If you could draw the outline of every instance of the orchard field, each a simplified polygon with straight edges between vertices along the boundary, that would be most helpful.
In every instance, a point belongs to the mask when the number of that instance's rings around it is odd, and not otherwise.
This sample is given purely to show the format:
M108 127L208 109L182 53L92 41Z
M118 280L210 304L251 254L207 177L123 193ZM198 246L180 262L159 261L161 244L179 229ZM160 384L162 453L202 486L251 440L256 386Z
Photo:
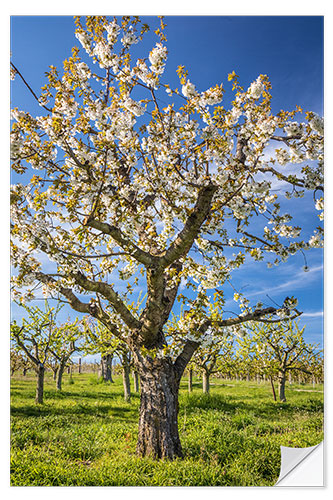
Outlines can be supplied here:
M11 486L267 486L274 485L278 478L280 467L280 446L307 447L316 445L323 440L323 385L286 384L287 403L274 402L269 384L264 382L212 379L210 394L203 394L201 380L194 378L192 393L188 394L186 377L182 378L179 403L179 429L185 458L172 461L157 461L147 458L137 458L135 451L138 428L139 394L134 392L129 403L124 401L121 377L115 377L113 383L100 382L96 374L84 373L64 376L63 390L58 393L49 371L45 378L44 405L35 404L36 377L29 372L25 377L15 374L11 380Z

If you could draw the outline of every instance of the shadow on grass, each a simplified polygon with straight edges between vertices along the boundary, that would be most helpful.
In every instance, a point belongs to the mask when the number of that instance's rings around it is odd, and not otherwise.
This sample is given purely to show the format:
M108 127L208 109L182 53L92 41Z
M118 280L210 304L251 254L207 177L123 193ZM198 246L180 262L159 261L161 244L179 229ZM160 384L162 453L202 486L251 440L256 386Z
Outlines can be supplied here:
M83 399L95 401L102 400L112 400L118 398L122 398L123 396L121 392L112 392L96 391L92 393L84 391L63 390L59 391L52 389L45 389L44 392L45 400L60 400L69 398L78 400ZM18 397L21 399L31 400L35 395L35 391L29 391L22 389L11 389L11 397ZM140 395L137 393L131 393L132 400L139 399Z
M265 418L270 418L275 417L278 409L287 415L292 416L295 411L304 410L308 412L312 412L323 411L324 406L322 401L315 400L310 398L303 402L281 403L283 402L265 401L255 402L250 397L242 396L242 400L247 399L250 401L241 401L237 398L232 396L214 395L205 394L197 395L184 396L180 401L180 410L186 409L187 414L195 413L198 409L205 410L218 410L233 415L240 412L249 413Z
M45 405L34 405L34 404L11 408L11 416L32 417L45 417L58 416L83 415L98 417L117 417L117 419L122 419L131 422L137 422L137 411L135 407L127 407L104 405L97 406L99 407L79 405L72 407L57 407Z

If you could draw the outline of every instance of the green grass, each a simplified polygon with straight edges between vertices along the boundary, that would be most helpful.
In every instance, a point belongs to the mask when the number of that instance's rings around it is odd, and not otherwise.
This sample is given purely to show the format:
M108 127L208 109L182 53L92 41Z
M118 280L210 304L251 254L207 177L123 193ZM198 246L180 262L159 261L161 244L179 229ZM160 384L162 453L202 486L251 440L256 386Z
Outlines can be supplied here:
M32 375L25 377L13 376L11 383L12 404L11 411L11 485L16 486L256 486L274 485L279 475L280 465L280 446L305 447L316 445L323 439L323 386L287 386L287 403L274 403L269 385L252 382L212 380L211 395L203 395L199 381L195 381L193 393L188 394L186 380L182 380L180 397L179 428L185 458L171 462L137 458L135 451L139 402L139 394L133 394L131 403L125 403L122 394L122 384L120 378L116 378L114 384L98 383L97 377L88 374L74 375L72 384L67 374L64 378L63 391L57 394L51 375L47 374L45 386L45 401L43 405L34 404L35 380Z

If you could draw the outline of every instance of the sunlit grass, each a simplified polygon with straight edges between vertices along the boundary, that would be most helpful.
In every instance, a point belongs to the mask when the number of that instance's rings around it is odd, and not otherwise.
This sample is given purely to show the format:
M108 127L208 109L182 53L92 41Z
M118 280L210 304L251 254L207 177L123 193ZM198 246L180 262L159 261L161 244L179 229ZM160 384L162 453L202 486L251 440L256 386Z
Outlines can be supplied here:
M139 404L139 394L133 393L131 403L124 402L121 378L116 378L114 384L99 384L95 376L86 374L75 374L73 378L74 383L70 384L68 375L64 377L63 392L57 393L50 375L46 377L45 392L45 404L39 405L34 404L35 388L35 377L13 377L12 382L11 480L13 485L116 486L183 486L256 486L273 485L278 479L280 467L280 446L306 447L318 444L323 438L323 386L287 386L287 403L274 403L268 384L257 384L253 382L212 380L211 395L203 395L199 381L195 379L193 392L188 395L186 380L182 381L180 398L179 429L185 458L173 462L139 459L135 453Z

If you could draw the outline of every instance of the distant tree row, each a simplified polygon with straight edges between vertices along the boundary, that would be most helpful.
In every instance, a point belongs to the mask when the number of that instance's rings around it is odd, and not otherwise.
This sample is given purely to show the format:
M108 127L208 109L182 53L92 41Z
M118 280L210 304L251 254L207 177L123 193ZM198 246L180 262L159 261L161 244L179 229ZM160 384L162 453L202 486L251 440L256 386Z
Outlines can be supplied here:
M300 329L298 323L290 321L274 323L249 323L247 330L233 329L225 329L224 333L211 331L196 351L187 369L189 393L192 391L193 372L202 376L203 392L209 394L212 376L225 379L258 380L270 381L274 399L277 399L275 384L277 383L279 401L286 401L286 380L317 383L323 381L323 360L322 351L315 345L306 343L303 334L305 328ZM11 325L11 374L20 369L24 376L30 368L37 373L36 402L43 403L45 369L51 369L58 391L62 390L62 379L66 366L71 374L75 364L72 358L74 352L83 356L96 354L101 356L101 362L87 365L85 370L96 372L106 382L113 382L113 370L116 375L122 374L125 400L129 402L131 397L130 374L132 370L135 393L139 391L139 376L133 365L132 356L125 342L111 334L105 326L88 317L58 324L57 318L62 306L51 307L45 300L45 308L23 306L27 314L19 326L15 320ZM77 369L80 374L82 369L80 356ZM115 357L118 365L112 366Z
M274 399L277 399L274 384L277 383L279 401L286 402L286 381L296 380L300 382L310 382L317 383L323 381L324 372L323 365L323 351L316 345L306 343L303 335L305 328L300 329L298 321L274 324L256 323L249 325L247 331L241 330L226 333L225 337L211 335L209 342L196 351L189 368L189 390L191 392L193 369L202 374L203 384L203 392L209 393L211 375L232 379L253 380L265 380L270 381Z

